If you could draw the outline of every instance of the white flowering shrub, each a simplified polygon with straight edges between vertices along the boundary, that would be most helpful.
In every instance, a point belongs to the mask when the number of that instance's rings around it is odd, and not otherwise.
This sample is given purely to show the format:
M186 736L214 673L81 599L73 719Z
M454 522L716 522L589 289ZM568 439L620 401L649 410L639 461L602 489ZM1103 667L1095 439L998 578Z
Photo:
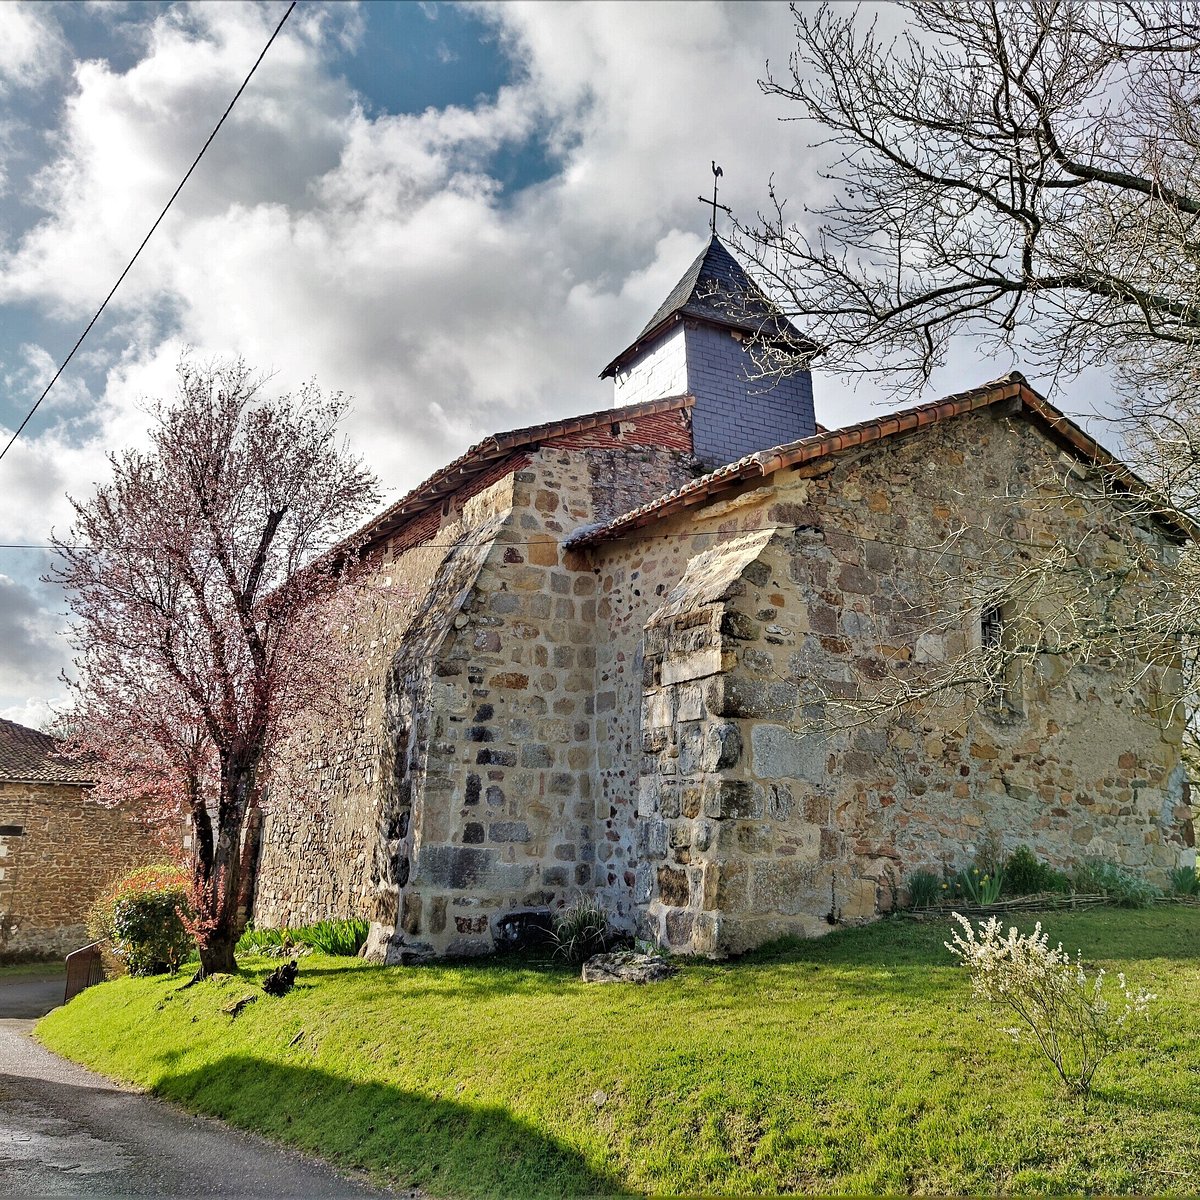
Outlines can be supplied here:
M1073 962L1060 943L1052 948L1039 922L1031 934L1023 935L1013 926L1003 935L998 917L978 924L978 933L967 918L957 913L952 914L961 927L945 945L970 972L975 996L1007 1006L1025 1024L1067 1088L1087 1098L1097 1067L1127 1040L1132 1019L1146 1016L1155 995L1142 990L1132 991L1123 973L1117 973L1115 989L1101 968L1090 979L1078 954ZM1008 1031L1019 1041L1023 1031L1018 1028Z

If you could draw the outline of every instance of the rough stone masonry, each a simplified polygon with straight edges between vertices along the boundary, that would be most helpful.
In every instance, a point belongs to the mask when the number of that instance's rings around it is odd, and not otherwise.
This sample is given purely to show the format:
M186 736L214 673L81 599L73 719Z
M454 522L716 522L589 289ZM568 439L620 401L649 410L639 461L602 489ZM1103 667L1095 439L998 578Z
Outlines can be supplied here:
M56 756L57 739L10 721L0 720L0 957L34 955L64 955L88 942L86 924L89 907L108 883L127 871L163 856L157 835L145 825L135 803L106 808L94 801L85 770Z
M737 953L784 933L813 935L887 911L914 871L965 867L986 836L1028 846L1061 867L1092 855L1116 860L1160 882L1175 864L1194 861L1191 815L1181 757L1180 673L1169 665L1078 663L1046 651L1006 684L1003 705L918 706L840 722L837 702L895 678L922 679L984 639L979 600L936 549L955 537L963 562L989 554L988 529L1001 528L1039 553L1070 546L1073 571L1122 577L1121 603L1141 611L1166 602L1157 586L1191 532L1181 520L1104 485L1120 466L1016 375L911 411L837 430L817 430L806 371L789 391L755 389L754 347L801 346L760 301L728 307L713 300L722 288L754 288L715 237L638 339L607 370L635 403L489 438L433 476L368 526L366 576L379 602L351 636L363 654L345 724L296 730L288 755L308 783L305 800L268 813L254 909L260 925L359 915L372 920L369 953L385 962L485 952L520 942L556 908L584 895L597 897L616 927L683 953ZM738 380L706 385L718 365ZM1033 603L1024 620L1053 619ZM685 381L680 395L646 395ZM746 454L746 430L761 446Z

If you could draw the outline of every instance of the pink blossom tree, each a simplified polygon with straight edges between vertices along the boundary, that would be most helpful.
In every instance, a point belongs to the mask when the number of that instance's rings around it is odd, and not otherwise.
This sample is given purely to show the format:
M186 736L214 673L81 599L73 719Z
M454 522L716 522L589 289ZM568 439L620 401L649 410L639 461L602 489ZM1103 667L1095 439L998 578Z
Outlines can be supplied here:
M71 632L77 655L76 706L69 722L73 752L95 756L101 799L145 795L164 819L186 819L192 831L194 891L202 975L235 970L243 831L263 804L274 749L302 722L320 718L336 701L352 652L343 633L357 548L351 533L379 503L377 481L336 437L347 404L340 395L324 399L312 384L294 395L265 396L262 382L240 361L198 365L183 361L175 401L153 403L149 450L110 455L111 477L87 501L72 500L76 518L68 535L54 540L60 559L50 577L65 586L76 620Z

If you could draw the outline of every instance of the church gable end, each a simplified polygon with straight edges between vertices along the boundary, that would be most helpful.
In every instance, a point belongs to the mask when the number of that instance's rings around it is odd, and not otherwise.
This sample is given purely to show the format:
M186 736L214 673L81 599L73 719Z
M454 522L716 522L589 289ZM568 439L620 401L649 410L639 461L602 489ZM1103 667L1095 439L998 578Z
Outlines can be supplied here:
M260 923L298 922L351 913L371 918L374 956L398 962L429 952L467 954L489 950L592 881L590 773L593 761L592 709L596 580L565 548L567 536L688 483L694 475L689 397L675 397L620 414L604 413L525 430L484 443L481 463L465 458L452 473L444 469L379 521L366 564L366 589L376 588L380 599L364 625L350 633L363 647L364 670L345 729L323 728L297 740L294 754L309 761L314 812L274 812L268 817L255 914ZM456 474L464 479L458 491L438 496Z
M1099 487L1062 455L1043 425L1015 411L987 408L741 484L687 507L667 505L649 526L623 525L621 539L592 543L609 619L596 677L616 685L609 708L641 717L610 722L600 770L605 836L617 838L608 860L633 866L631 918L638 929L667 946L690 952L743 950L786 932L808 935L869 918L893 904L913 871L966 867L990 833L1010 849L1022 843L1063 867L1090 855L1110 858L1163 883L1171 866L1190 859L1190 820L1179 759L1180 715L1168 703L1179 687L1171 672L1137 663L1123 672L1042 654L1022 675L1020 711L977 709L970 701L847 711L838 701L863 698L890 680L927 678L982 637L973 579L960 562L986 562L989 531L1039 547L1071 546L1081 575L1133 568L1144 590L1129 603L1155 604L1157 569L1175 554L1175 533L1157 520L1130 516L1126 500ZM635 682L619 668L636 657L639 638L644 662ZM637 744L622 754L627 729Z

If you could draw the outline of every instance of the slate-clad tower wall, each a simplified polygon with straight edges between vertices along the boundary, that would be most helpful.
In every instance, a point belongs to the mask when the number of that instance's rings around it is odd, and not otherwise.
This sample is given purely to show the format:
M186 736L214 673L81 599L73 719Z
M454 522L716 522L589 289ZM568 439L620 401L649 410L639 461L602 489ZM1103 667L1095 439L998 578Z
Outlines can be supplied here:
M696 457L710 469L755 452L806 437L816 433L811 373L795 364L785 375L764 369L764 359L784 346L802 357L805 344L800 334L777 313L715 236L636 340L602 374L614 378L616 408L686 392L695 397L693 424Z

